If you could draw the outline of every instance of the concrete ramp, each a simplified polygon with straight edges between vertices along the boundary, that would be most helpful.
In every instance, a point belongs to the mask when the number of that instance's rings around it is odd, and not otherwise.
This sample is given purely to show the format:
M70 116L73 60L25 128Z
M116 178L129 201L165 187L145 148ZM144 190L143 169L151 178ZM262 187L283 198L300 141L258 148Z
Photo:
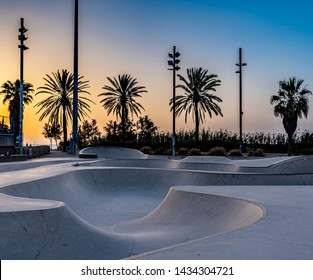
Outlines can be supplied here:
M90 225L81 219L74 213L63 203L55 201L7 197L1 194L1 198L11 202L11 211L0 211L0 258L3 259L119 259L130 255L134 242L130 239L124 236L122 238L117 234L110 234Z
M264 208L253 203L244 200L228 197L208 194L202 192L193 192L193 186L186 186L182 187L172 187L163 201L156 209L144 217L139 219L119 223L114 226L114 232L121 233L135 237L137 241L134 247L133 254L141 253L201 238L215 235L227 232L247 226L257 222L265 216L266 212Z
M226 157L220 156L189 156L181 160L182 162L195 163L208 163L215 164L232 165L236 165L242 167L251 167L251 168L255 167L259 168L261 167L265 168L295 160L296 159L302 157L290 157L284 156L280 157L262 158L257 158L249 159L251 158L236 160L230 159Z
M208 194L206 186L200 191L195 186L170 188L169 183L182 182L207 182L206 175L200 180L189 172L175 172L170 170L146 169L98 168L80 167L79 170L19 184L2 187L0 195L0 259L119 259L201 238L234 230L256 222L263 217L263 209L255 204L239 199Z
M96 154L98 158L111 159L140 159L147 158L147 155L144 154L138 150L134 149L119 147L110 147L102 146L96 147L89 147L84 149L80 151L80 154Z

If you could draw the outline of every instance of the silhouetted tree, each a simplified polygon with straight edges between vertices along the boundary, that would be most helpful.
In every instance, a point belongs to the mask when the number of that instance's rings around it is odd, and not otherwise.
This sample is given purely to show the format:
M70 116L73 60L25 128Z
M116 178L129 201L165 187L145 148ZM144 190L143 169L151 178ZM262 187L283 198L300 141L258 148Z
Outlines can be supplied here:
M45 82L44 86L38 88L36 95L41 94L45 94L49 96L35 105L35 106L40 108L37 113L41 112L40 121L47 117L49 123L55 123L61 125L63 132L63 151L66 151L67 135L67 129L68 121L73 119L73 99L74 79L74 75L66 70L62 70L60 73L59 69L56 73L52 73L52 76L46 74L46 78L43 78ZM89 87L89 81L83 81L83 76L78 77L78 91L79 95L78 102L78 119L81 120L85 117L89 117L87 112L90 112L90 107L88 102L94 103L89 99L80 94L90 94L87 90Z
M57 141L61 139L61 136L62 132L60 124L54 124L56 123L50 124L46 123L44 127L43 128L43 133L44 137L49 139L50 141L50 147L52 150L52 140L55 140L55 143L57 149L58 145Z
M136 129L135 131L136 124L129 120L128 119L123 127L122 123L118 123L115 121L110 120L104 127L105 135L106 140L111 141L118 143L122 140L123 135L125 135L125 138L129 141L135 141L136 139ZM121 141L124 143L125 143L125 141Z
M120 136L119 133L119 126L116 121L114 121L110 120L104 127L105 136L106 140L117 142L118 141Z
M10 118L12 118L14 122L14 141L19 134L20 111L20 80L17 79L13 84L10 80L6 82L1 86L1 90L0 94L4 94L3 104L6 104L6 102L9 102L8 111L9 109ZM34 91L33 84L24 82L23 95L23 103L27 105L31 103L33 101L33 97L32 94Z
M214 95L210 92L216 92L216 87L221 86L221 81L217 79L217 75L213 74L209 74L207 69L199 68L191 68L187 69L187 79L182 76L183 75L178 74L178 76L183 83L176 86L184 90L184 95L180 95L176 96L175 101L176 102L175 115L178 116L185 110L185 122L187 122L187 118L188 114L192 114L193 121L195 122L195 140L198 145L199 139L199 128L200 122L203 123L205 119L205 115L208 114L212 119L212 113L223 116L221 109L217 103L222 102L221 98ZM173 97L170 101L171 111L173 110Z
M288 136L288 155L290 156L292 153L292 139L297 127L298 118L302 119L302 114L306 119L308 114L309 108L309 104L308 95L313 93L303 85L304 80L300 79L296 79L296 76L288 79L290 80L279 81L279 89L276 95L271 95L270 101L271 105L274 105L274 115L277 117L281 117L284 128Z
M147 92L144 86L138 86L138 83L136 79L127 74L122 74L124 75L119 75L117 79L115 77L111 78L107 77L111 85L106 85L102 88L106 91L98 95L105 97L100 101L102 105L107 111L108 115L112 113L115 114L116 118L121 120L122 130L122 141L125 142L126 136L126 126L130 113L133 118L134 113L137 117L141 113L141 109L144 110L141 104L136 101L136 97L137 98L141 97L141 93Z
M78 137L81 145L84 146L96 144L100 142L101 133L99 131L96 120L94 119L90 122L89 123L86 119L78 128Z
M151 143L153 138L157 133L158 132L158 128L148 116L143 116L145 117L140 117L136 124L138 137L138 141L144 143Z

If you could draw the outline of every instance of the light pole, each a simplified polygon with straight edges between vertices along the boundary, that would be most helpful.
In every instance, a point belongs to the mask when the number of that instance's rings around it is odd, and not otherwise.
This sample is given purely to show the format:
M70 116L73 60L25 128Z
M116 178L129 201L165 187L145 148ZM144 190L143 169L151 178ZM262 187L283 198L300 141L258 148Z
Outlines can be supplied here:
M243 113L242 106L242 67L247 65L246 63L242 63L242 48L239 48L239 62L240 63L236 64L239 68L239 70L235 72L238 73L239 73L239 143L240 152L242 153L243 151L242 131L242 117Z
M21 156L23 152L23 99L24 93L23 95L24 85L23 77L24 59L24 51L28 49L29 48L24 45L24 40L25 42L28 38L24 34L28 31L24 26L24 18L21 18L21 24L19 29L20 35L19 33L18 38L20 41L20 45L19 43L18 48L20 48L20 94L19 115L19 140L19 152Z
M172 67L167 70L172 70L173 72L173 103L172 107L173 113L173 124L172 143L172 155L175 156L176 154L176 134L175 119L176 103L175 99L176 95L176 70L177 72L180 68L178 65L180 61L178 58L180 55L180 53L176 51L176 46L173 46L173 53L168 53L168 55L171 60L168 61L168 65Z
M78 138L78 0L75 0L75 10L74 31L74 73L73 80L74 78L73 97L73 119L72 138L72 150L73 154L77 154L76 153Z

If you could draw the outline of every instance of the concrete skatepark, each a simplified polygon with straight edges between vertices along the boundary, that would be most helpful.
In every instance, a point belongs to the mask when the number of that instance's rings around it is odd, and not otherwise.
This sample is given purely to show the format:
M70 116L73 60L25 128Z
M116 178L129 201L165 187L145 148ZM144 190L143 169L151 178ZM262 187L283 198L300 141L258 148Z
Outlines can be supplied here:
M184 259L313 259L313 202L313 157L308 156L290 157L272 157L236 160L223 157L187 157L183 159L172 159L164 157L147 156L136 150L110 147L86 148L81 152L87 154L97 154L98 159L90 159L52 153L48 156L24 162L0 163L0 255L1 259Z

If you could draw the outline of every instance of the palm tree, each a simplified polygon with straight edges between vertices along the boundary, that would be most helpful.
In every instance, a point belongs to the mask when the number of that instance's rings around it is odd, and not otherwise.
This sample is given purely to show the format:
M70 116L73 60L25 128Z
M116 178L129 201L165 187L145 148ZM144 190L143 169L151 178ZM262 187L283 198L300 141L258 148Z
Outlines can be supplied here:
M67 135L67 129L68 121L73 119L73 97L74 79L74 75L66 70L62 70L60 73L59 69L56 73L52 73L52 76L46 74L46 78L43 78L45 82L44 86L38 88L36 95L41 94L45 94L49 96L47 98L37 103L34 107L40 107L37 113L41 112L40 121L47 117L50 124L60 124L63 131L63 151L66 151ZM81 121L84 117L88 117L88 111L90 114L90 107L88 103L93 101L83 96L79 96L78 103L78 117ZM87 90L89 87L89 81L83 81L84 76L78 77L78 94L90 94Z
M11 120L13 120L14 136L14 140L19 134L20 111L20 80L17 79L14 83L10 81L5 82L1 87L2 89L0 93L4 95L3 104L4 104L9 101L9 105L8 107ZM23 107L25 103L26 105L30 104L33 100L33 96L31 95L34 91L33 85L30 83L26 83L25 81L23 89Z
M184 95L180 95L175 97L175 115L178 116L185 110L185 122L187 122L187 118L188 114L192 113L192 117L195 123L195 140L197 144L199 141L199 124L204 122L206 112L212 119L212 113L223 116L221 109L216 102L222 102L222 99L212 94L211 92L216 92L216 87L221 86L221 81L217 79L217 75L213 74L208 74L208 70L204 69L200 68L191 68L187 69L187 80L182 75L178 74L178 76L184 84L177 85L177 88L181 88L185 91ZM173 109L174 101L173 98L170 100L171 112Z
M281 117L284 128L288 136L288 155L290 156L292 153L292 141L293 135L296 130L297 126L298 118L302 119L302 114L306 119L308 114L309 108L309 104L308 95L313 93L305 87L307 86L302 86L304 80L300 79L296 80L296 76L288 79L290 80L279 81L279 89L276 95L272 95L270 99L271 106L274 105L274 115L277 117Z
M134 113L137 117L141 113L141 109L144 110L141 104L136 101L135 98L141 97L141 93L147 92L144 86L137 86L138 83L136 79L127 74L122 74L124 75L119 75L117 80L115 77L111 78L107 77L111 84L112 85L105 85L102 89L107 91L98 95L105 97L99 102L103 103L102 105L107 111L107 115L111 114L111 113L115 114L117 119L121 119L122 131L122 141L125 142L126 134L126 125L129 118L129 113L133 117Z

